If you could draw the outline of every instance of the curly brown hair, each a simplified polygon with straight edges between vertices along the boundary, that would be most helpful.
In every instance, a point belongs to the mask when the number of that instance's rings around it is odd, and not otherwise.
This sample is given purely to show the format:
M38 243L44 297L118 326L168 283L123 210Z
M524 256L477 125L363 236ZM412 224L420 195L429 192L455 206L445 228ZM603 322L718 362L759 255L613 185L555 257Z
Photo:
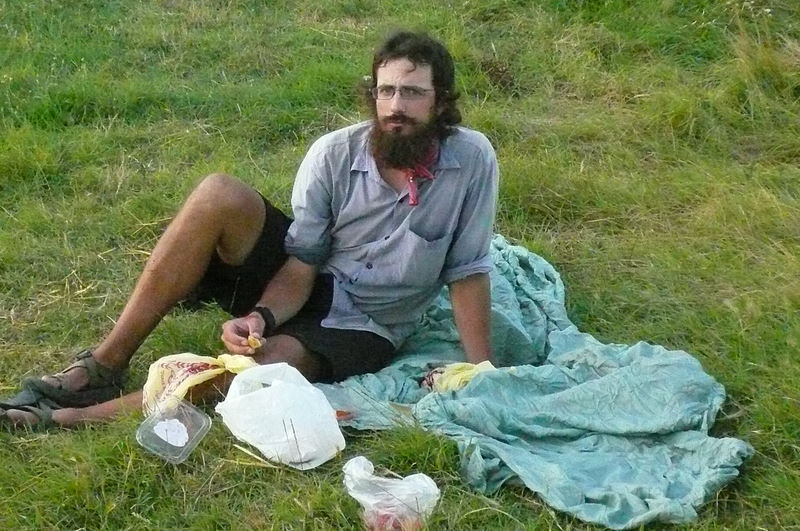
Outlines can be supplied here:
M451 133L451 126L461 123L462 115L455 102L460 96L455 89L455 69L452 57L444 45L423 32L404 31L392 33L375 52L372 64L372 75L362 83L362 95L375 116L375 102L370 92L377 84L377 69L394 59L405 58L415 65L431 65L436 107L438 111L433 124L439 137L443 139Z

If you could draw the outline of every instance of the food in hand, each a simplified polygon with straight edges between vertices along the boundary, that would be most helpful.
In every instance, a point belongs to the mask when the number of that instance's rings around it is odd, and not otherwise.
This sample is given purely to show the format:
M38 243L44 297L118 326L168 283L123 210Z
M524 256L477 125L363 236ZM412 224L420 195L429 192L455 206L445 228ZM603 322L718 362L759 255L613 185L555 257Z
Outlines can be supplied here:
M251 335L249 335L247 339L247 343L251 348L256 349L260 348L263 344L263 342L261 338Z

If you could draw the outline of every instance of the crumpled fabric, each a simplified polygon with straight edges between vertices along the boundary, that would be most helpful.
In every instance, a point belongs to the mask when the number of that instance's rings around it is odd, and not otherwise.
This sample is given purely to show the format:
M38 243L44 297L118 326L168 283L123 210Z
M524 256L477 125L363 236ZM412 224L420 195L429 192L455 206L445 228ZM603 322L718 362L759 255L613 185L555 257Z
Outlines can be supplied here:
M453 438L458 444L464 481L480 492L490 495L507 483L524 485L553 507L587 521L615 529L627 529L653 522L685 523L697 518L697 508L738 475L742 462L754 453L749 443L733 438L715 438L707 435L725 399L725 389L689 354L642 342L632 345L604 344L578 330L568 318L564 304L564 286L556 270L542 258L497 236L492 242L492 338L498 370L477 374L463 389L432 393L419 385L427 373L435 367L463 360L446 288L423 317L416 333L406 342L395 362L378 373L353 377L337 384L318 384L335 408L353 412L353 419L342 423L358 429L387 429L403 424L416 424Z
M151 364L148 371L148 377L143 387L142 404L144 414L148 415L156 411L161 403L173 398L184 398L188 392L190 388L209 380L225 372L237 374L258 364L252 357L240 355L222 354L217 357L202 356L191 353L182 353L162 357Z

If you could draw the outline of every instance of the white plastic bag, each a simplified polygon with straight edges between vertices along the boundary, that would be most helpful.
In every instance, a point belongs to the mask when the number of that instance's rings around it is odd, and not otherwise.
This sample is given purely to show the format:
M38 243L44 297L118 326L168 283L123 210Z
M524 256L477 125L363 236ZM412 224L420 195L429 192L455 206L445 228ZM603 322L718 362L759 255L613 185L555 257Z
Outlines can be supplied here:
M234 378L224 401L220 402L215 409L222 417L224 423L237 438L258 448L266 458L303 470L312 469L332 458L345 447L345 441L337 422L336 414L322 392L313 386L294 368L285 363L258 366L245 370Z
M434 481L425 474L414 474L401 479L382 478L374 475L374 465L362 455L348 461L343 467L344 483L349 494L361 504L364 510L363 517L367 529L379 531L388 530L410 530L421 529L435 507L440 497L440 492Z

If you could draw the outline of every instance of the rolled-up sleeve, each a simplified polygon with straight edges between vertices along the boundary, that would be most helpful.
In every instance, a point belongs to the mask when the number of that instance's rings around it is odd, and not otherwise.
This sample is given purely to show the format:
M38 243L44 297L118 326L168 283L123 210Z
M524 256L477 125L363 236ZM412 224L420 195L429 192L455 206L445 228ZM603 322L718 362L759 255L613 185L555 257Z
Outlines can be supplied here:
M330 171L326 171L325 152L319 141L312 146L299 168L293 189L291 201L294 220L289 228L285 241L286 253L312 265L322 265L330 255L332 218L331 200L332 192Z
M442 282L450 283L478 273L487 273L492 270L493 264L489 251L493 233L497 199L499 174L496 156L494 150L484 136L485 143L475 156L471 180L441 275Z

